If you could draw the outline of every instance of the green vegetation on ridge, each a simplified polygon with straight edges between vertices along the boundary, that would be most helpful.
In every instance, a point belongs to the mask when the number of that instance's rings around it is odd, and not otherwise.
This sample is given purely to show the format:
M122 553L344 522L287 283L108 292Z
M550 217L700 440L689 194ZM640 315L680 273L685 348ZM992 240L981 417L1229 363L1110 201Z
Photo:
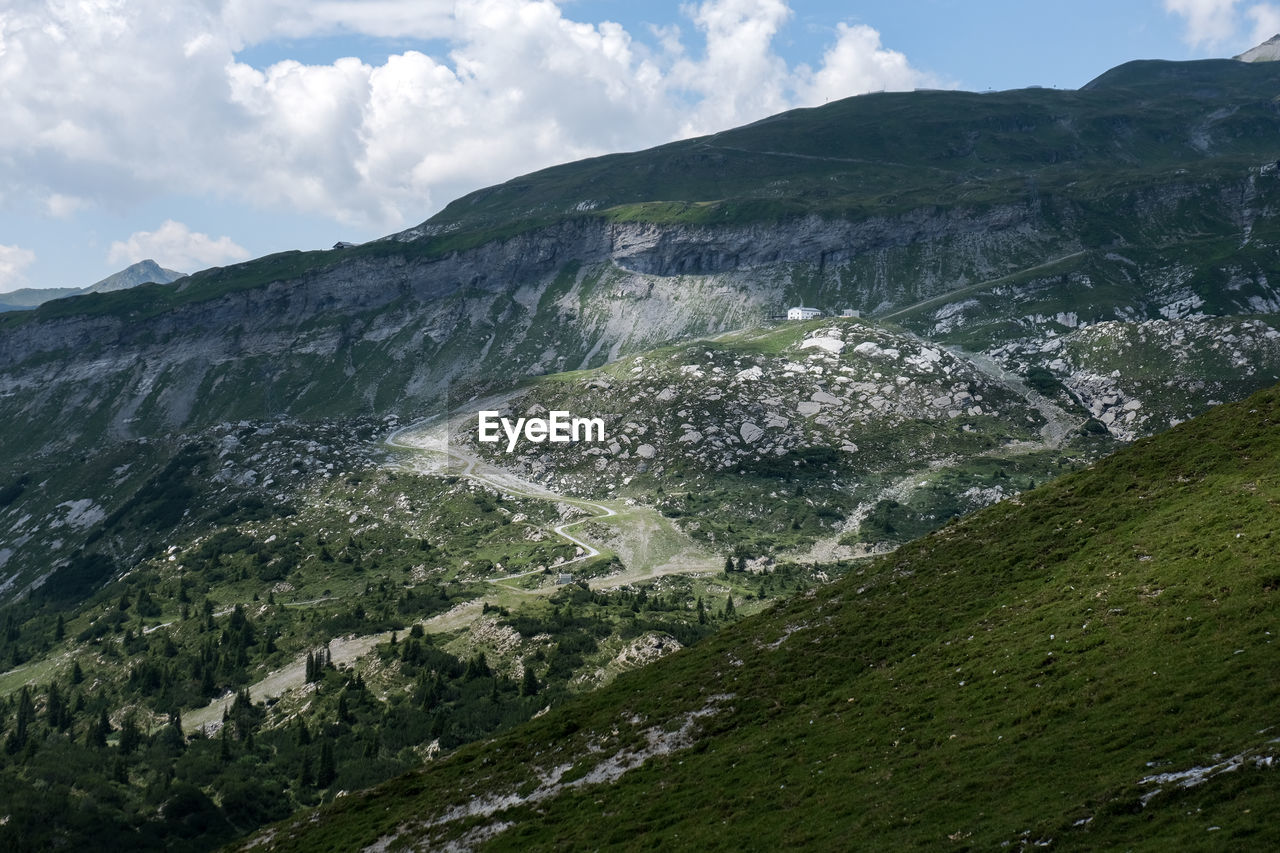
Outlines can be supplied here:
M1271 389L1136 444L1089 468L956 522L828 586L748 620L490 743L466 747L443 762L275 829L268 836L278 850L341 850L380 842L392 850L462 839L489 849L872 847L950 849L1049 846L1059 849L1264 849L1280 843L1272 816L1280 803L1273 643L1280 630L1272 600L1280 588L1274 537L1280 510L1280 390ZM613 783L569 783L612 765L622 770ZM1175 776L1200 767L1205 781L1185 789ZM645 749L663 741L674 751Z

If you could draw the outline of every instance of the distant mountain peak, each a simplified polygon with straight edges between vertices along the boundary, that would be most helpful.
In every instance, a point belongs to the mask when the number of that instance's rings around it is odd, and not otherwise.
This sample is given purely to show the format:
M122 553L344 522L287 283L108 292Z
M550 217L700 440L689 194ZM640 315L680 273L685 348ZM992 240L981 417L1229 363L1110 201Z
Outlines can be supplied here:
M1266 41L1235 57L1236 60L1247 62L1267 62L1280 60L1280 34L1276 34Z
M95 293L127 289L145 283L168 283L186 274L163 268L153 259L144 259L89 286L82 292Z
M169 283L185 276L187 274L164 268L152 259L146 259L135 263L87 287L35 288L25 288L0 295L0 312L34 308L48 301L93 293L101 293L123 290L147 283Z

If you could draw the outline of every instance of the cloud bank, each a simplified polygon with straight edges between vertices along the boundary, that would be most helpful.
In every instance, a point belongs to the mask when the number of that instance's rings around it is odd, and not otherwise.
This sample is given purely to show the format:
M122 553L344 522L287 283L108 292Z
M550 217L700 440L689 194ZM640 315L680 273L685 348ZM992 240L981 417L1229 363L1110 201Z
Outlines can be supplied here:
M26 286L27 282L23 271L37 259L34 252L15 245L0 245L0 293L7 292Z
M225 236L214 239L203 233L193 232L183 223L167 220L156 231L137 231L125 241L113 242L108 252L108 263L125 266L147 259L153 259L163 267L187 272L249 258L249 252Z
M1238 0L1163 0L1167 12L1180 16L1185 20L1184 40L1194 48L1216 49L1226 45L1243 45L1241 51L1264 41L1280 32L1280 5L1273 3L1242 3Z
M13 0L0 15L0 111L9 126L0 139L0 178L9 189L4 202L67 217L87 204L126 207L169 194L216 197L284 212L319 213L344 224L389 230L418 222L461 193L554 163L720 130L782 110L869 91L939 85L865 26L839 25L818 68L787 65L772 44L792 12L782 0L708 0L686 8L689 32L672 26L642 41L617 24L575 22L552 0L320 0ZM351 57L320 66L284 61L259 69L237 60L237 51L275 39L350 34L446 40L447 56L406 50L375 66ZM207 258L232 259L236 248L166 223L155 232L139 232L110 250L114 259L134 258L137 248L162 239L176 254L166 262L184 269Z

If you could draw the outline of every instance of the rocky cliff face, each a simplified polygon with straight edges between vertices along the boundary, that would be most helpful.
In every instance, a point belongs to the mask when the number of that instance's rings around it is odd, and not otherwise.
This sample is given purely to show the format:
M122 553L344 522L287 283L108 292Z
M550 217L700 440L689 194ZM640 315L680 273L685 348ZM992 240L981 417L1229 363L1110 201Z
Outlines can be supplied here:
M1111 250L1087 248L1099 239L1099 216L1080 200L1044 198L1006 205L916 209L899 215L836 219L805 215L780 222L728 226L613 222L580 217L435 258L416 254L406 244L388 239L376 255L336 256L327 266L255 287L205 295L198 280L128 292L131 301L92 302L49 318L25 317L0 329L0 408L22 436L15 447L25 451L180 430L235 418L424 411L541 373L591 366L665 343L750 325L796 302L890 317L932 337L988 348L1055 326L1033 321L1072 312L1079 322L1156 318L1180 301L1214 314L1254 313L1280 299L1268 281L1262 259L1274 244L1267 225L1277 207L1275 170L1252 169L1228 186L1169 185L1096 196L1088 204L1107 207ZM1189 226L1215 223L1235 245L1209 270L1193 252L1206 241ZM1131 251L1124 246L1152 232L1164 235L1162 251Z

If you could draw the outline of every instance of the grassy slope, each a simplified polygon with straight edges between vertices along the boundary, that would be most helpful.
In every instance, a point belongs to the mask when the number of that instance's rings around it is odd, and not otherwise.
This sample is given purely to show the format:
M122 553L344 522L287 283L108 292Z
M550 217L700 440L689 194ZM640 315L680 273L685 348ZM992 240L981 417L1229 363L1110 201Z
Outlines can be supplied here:
M494 816L515 825L492 841L499 848L619 847L778 848L784 845L985 850L1009 840L1014 848L1049 839L1066 848L1207 849L1280 845L1280 825L1268 818L1280 803L1280 775L1251 763L1195 788L1165 792L1140 805L1148 774L1185 770L1246 751L1276 754L1275 599L1280 585L1273 534L1280 497L1280 390L1271 389L1137 444L1095 466L947 527L834 584L747 621L491 743L468 747L446 761L281 829L274 841L284 849L353 849L395 832L440 842L486 823L476 817L430 829L423 824L477 795L537 789L536 772L574 763L563 779L578 777L612 753L707 706L720 710L701 719L693 747L651 760L610 787L588 785Z

